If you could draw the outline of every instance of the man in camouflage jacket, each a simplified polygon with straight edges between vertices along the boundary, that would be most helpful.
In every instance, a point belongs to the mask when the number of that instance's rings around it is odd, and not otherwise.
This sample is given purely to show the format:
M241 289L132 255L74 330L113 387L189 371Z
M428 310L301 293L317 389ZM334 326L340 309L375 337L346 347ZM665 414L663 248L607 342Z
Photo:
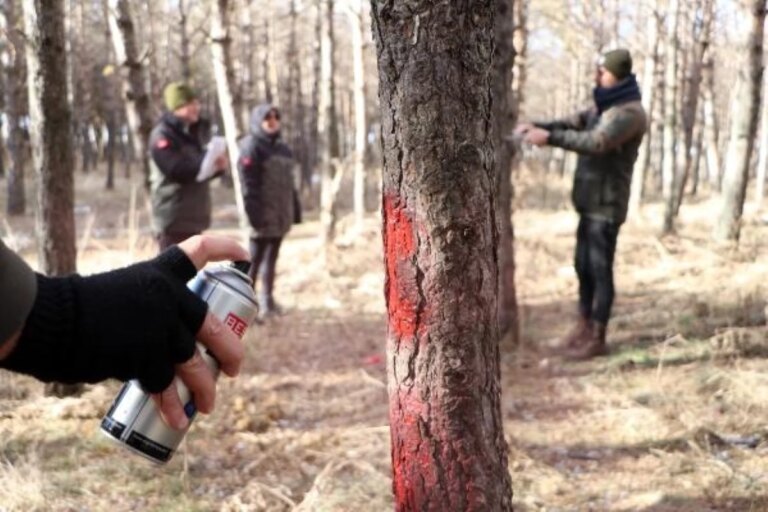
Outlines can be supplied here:
M595 73L594 106L567 119L545 123L521 124L516 131L524 136L524 141L538 146L549 145L577 152L578 159L572 192L572 201L580 217L577 235L575 266L579 281L579 318L577 324L564 340L568 356L573 359L586 359L607 353L606 330L614 298L613 263L619 229L626 218L630 193L631 176L641 142L647 127L646 114L642 106L640 92L632 67L631 55L627 50L620 49L606 52L601 58Z

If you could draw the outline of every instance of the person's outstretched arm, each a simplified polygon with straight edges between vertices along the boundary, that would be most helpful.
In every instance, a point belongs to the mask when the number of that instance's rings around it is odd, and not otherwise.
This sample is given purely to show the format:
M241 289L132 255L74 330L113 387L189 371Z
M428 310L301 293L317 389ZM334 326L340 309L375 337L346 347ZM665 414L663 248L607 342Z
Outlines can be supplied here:
M172 381L177 374L194 395L197 408L204 413L212 411L215 395L214 379L196 349L195 338L209 348L220 363L222 371L231 376L237 374L244 354L243 346L236 336L208 311L207 304L187 289L186 284L207 261L248 259L248 253L233 240L219 237L195 236L165 251L156 258L118 270L89 276L46 277L35 273L36 294L27 315L17 329L5 329L11 333L0 347L0 367L31 375L43 381L73 382L96 382L111 378L126 380L136 378L158 403L162 413L171 426L182 428L188 422ZM15 266L30 275L29 267L19 264L20 259L6 250L0 264ZM3 304L12 300L10 289L0 288Z

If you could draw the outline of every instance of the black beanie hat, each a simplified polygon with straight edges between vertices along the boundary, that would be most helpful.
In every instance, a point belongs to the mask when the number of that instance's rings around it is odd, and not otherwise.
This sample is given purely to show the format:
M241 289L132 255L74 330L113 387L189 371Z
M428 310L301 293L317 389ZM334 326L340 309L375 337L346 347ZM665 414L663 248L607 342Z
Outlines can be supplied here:
M614 49L603 54L599 61L599 65L612 73L617 79L621 80L631 74L632 70L632 58L629 51L626 49Z

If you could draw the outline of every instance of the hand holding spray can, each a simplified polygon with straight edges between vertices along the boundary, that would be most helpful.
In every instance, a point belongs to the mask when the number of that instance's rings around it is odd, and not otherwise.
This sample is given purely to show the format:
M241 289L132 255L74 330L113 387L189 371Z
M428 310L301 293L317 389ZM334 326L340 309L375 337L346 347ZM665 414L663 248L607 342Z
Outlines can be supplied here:
M125 383L102 421L101 430L111 438L156 463L165 463L171 458L189 428L178 430L169 427L164 421L150 395L143 390L138 381L134 380ZM229 266L221 265L200 271L186 286L207 303L210 312L217 317L240 338L254 319L258 310L250 278L246 275L249 262L237 262ZM191 423L196 413L193 397L178 377L175 382L185 412ZM203 344L198 343L197 348L205 362L216 378L219 372L219 365Z

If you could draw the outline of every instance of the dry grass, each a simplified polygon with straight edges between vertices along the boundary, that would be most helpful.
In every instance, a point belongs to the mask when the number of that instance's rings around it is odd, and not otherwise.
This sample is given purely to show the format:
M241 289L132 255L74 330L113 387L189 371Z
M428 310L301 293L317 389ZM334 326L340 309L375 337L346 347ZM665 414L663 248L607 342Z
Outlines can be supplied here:
M571 266L576 218L564 202L569 184L552 176L520 175L516 229L524 343L517 351L503 354L503 407L517 511L768 511L768 432L765 426L767 393L765 311L768 229L751 211L739 247L717 246L709 241L709 220L717 203L707 199L683 208L678 237L658 238L661 209L654 204L622 229L617 257L618 299L610 332L611 356L579 365L559 359L555 342L571 321L575 300L575 277ZM181 452L165 467L156 467L123 451L98 433L98 423L117 389L116 382L90 387L81 398L58 401L43 397L40 384L23 377L0 373L0 510L305 511L392 510L384 355L385 318L378 221L371 216L358 239L335 248L330 269L322 270L316 238L317 225L311 218L292 232L281 255L279 289L288 314L248 332L248 359L241 377L220 382L220 399L214 415L198 418ZM94 175L79 181L77 221L81 272L90 273L151 256L155 249L148 230L146 196L141 189L122 184L114 194L101 192L102 177ZM10 219L1 232L34 264L31 216ZM237 236L230 191L216 188L215 231Z

